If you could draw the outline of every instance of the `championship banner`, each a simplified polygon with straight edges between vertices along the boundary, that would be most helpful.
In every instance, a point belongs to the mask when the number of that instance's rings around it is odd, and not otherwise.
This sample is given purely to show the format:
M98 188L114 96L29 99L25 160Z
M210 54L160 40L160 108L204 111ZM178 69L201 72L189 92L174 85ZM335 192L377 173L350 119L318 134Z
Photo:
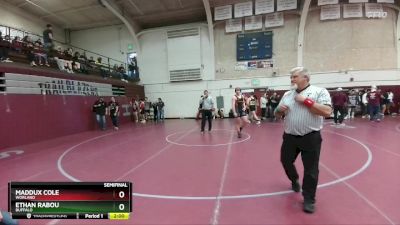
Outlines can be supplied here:
M318 6L326 5L337 4L338 4L338 0L318 0Z
M54 95L64 95L87 96L111 96L115 95L111 84L98 83L92 82L82 81L70 79L63 79L57 78L31 75L11 73L5 73L5 85L7 94L31 94Z
M349 3L368 3L368 0L349 0Z
M320 19L321 20L327 20L340 19L340 5L323 5L325 6L321 6Z
M363 17L362 6L362 4L360 3L356 4L344 4L343 7L343 18L358 18Z
M394 4L395 3L394 0L377 0L377 3L389 3Z
M232 5L225 5L227 6L223 6L215 7L214 10L214 20L216 21L220 20L231 19L232 17Z
M274 11L274 0L256 0L255 3L255 15L265 14L269 13L273 13Z
M381 4L371 3L365 3L365 14L367 18L383 18L387 17L387 12L384 12Z
M247 1L249 2L244 2L235 4L234 7L234 14L235 18L237 18L249 16L253 15L253 12L252 1Z
M297 9L297 0L277 0L277 11L281 11Z
M253 30L262 29L262 16L252 16L250 17L246 17L245 20L245 30Z
M225 29L226 33L239 32L243 31L242 30L242 19L240 18L238 19L230 19L225 21Z
M277 27L285 25L284 24L284 17L282 12L276 12L278 13L268 14L266 15L265 20L265 28Z

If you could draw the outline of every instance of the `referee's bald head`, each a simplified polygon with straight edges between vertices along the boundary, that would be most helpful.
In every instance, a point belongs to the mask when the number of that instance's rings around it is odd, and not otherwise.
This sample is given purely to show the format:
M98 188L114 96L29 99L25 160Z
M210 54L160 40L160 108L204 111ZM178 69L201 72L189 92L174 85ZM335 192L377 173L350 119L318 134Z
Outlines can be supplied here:
M307 81L311 80L310 79L310 77L307 69L303 67L293 67L295 68L291 69L290 74L291 76L296 75L300 75L306 77Z

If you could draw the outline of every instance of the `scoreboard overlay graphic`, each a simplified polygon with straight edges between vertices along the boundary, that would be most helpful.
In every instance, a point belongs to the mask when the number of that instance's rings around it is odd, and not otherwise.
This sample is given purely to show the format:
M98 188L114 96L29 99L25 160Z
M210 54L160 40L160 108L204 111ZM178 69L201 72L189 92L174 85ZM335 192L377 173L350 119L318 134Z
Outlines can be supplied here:
M130 212L132 212L132 183L128 182L10 182L8 190L9 196L9 202L8 209L14 219L129 219Z

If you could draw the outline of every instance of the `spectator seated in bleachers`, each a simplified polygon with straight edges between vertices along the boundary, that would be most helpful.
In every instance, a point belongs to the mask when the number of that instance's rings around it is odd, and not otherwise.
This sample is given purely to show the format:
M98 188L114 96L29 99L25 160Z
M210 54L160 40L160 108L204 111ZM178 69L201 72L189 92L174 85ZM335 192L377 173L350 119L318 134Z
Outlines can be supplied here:
M11 43L4 36L4 40L1 32L0 30L0 62L12 62L9 58L9 51Z
M88 74L87 58L84 52L82 56L79 52L75 52L74 54L73 61L73 65L75 64L79 64L79 72L82 73Z
M88 60L86 56L86 53L85 52L79 56L79 60L84 61L86 64Z
M43 46L40 40L40 39L34 43L33 51L35 58L36 59L37 59L39 65L42 66L42 59L43 59L46 66L49 67L51 67L50 66L48 62L47 53L44 51Z
M102 62L102 58L100 57L98 57L96 62L95 63L100 71L101 76L105 79L107 79L108 75L109 77L109 72L103 68L107 65L104 65Z
M125 71L121 70L121 67L116 64L114 64L114 65L111 72L112 77L117 77L115 78L121 79L121 81L127 82L127 80L125 78L126 75L123 72ZM122 63L121 65L123 66Z
M88 61L89 64L95 64L96 62L93 57L94 56L91 56Z
M74 66L71 64L73 63L72 59L73 55L72 57L73 52L72 48L66 48L68 49L64 50L64 60L67 67L67 72L70 73L74 73Z
M96 63L92 55L89 60L85 53L75 52L75 54L70 46L67 50L63 50L60 46L56 50L53 45L57 42L54 38L51 26L49 24L43 34L42 40L38 35L34 34L21 37L13 35L12 42L10 36L11 35L4 35L0 30L0 62L11 62L15 61L21 63L29 63L31 67L40 66L44 66L56 68L68 73L74 73L74 72L87 74L100 75L105 79L112 76L126 82L127 77L124 65L117 66L113 71L108 63L103 63L101 56ZM7 30L8 34L12 32L13 28ZM38 38L38 40L34 42L32 36ZM110 58L105 60L109 62ZM22 32L27 34L30 32ZM95 57L96 53L93 53Z
M125 79L127 79L126 71L124 65L122 64L120 64L119 68L118 66L118 71L120 75L120 79L125 82L129 82Z
M22 53L23 47L23 42L21 41L19 36L15 36L12 42L11 46L13 50L19 53Z
M72 67L74 71L80 71L81 67L81 62L80 64L79 59L80 54L79 52L75 52L72 58Z
M120 78L121 76L118 69L118 65L116 64L114 64L114 65L111 72L113 77L117 77Z
M58 46L56 51L54 53L54 60L55 60L60 71L63 71L68 72L69 68L68 68L67 64L64 59L64 53L61 47L62 46Z
M4 40L8 42L9 43L11 43L11 39L9 35L5 35Z
M29 61L31 66L37 66L36 62L35 64L34 46L34 45L30 37L31 36L26 36L22 39L23 45L23 51L27 57Z

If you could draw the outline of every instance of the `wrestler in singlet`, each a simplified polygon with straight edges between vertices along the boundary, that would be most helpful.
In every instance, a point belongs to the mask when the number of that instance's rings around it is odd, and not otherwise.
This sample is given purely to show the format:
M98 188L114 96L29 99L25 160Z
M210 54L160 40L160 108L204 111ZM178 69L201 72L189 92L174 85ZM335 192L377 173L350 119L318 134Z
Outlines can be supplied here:
M242 136L242 130L244 126L250 122L247 118L246 111L245 113L245 108L246 104L244 96L241 93L241 92L240 88L235 88L235 94L232 98L232 109L234 109L234 115L236 118L236 129L238 134L238 138L241 138Z
M253 97L252 96L249 102L249 110L251 111L255 111L256 109L256 99Z
M246 114L244 110L244 104L245 100L243 95L241 93L239 96L235 95L234 97L236 98L236 113L238 117L246 116Z

